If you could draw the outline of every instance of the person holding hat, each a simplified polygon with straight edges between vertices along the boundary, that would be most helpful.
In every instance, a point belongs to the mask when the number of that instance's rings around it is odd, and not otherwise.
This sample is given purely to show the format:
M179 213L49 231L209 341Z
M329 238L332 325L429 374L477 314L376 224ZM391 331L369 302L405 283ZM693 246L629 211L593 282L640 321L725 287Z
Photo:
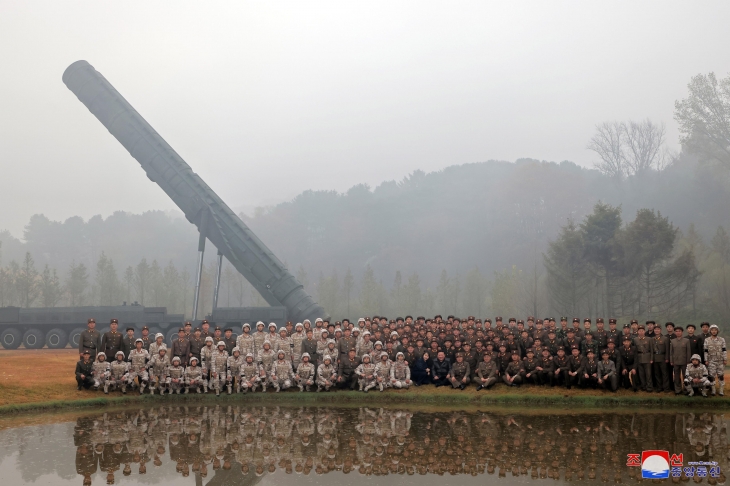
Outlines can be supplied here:
M127 360L131 351L136 348L135 327L126 327L126 335L122 338L121 350L124 352L125 360Z
M301 355L299 364L297 367L294 377L294 382L301 392L310 391L310 387L314 385L315 381L315 366L310 361L310 354L305 352ZM350 354L354 354L354 352Z
M169 394L180 393L184 386L184 374L185 370L182 365L182 359L178 356L173 356L171 364L166 371L166 383L169 388Z
M598 376L597 383L607 389L613 392L616 392L618 388L618 377L616 373L616 365L609 357L609 352L607 348L602 351L602 358L597 367L597 374Z
M192 356L189 363L185 370L184 375L185 394L188 394L191 388L195 389L196 393L200 394L202 386L207 390L207 385L204 380L202 367L198 365L200 361L198 357ZM196 331L200 331L200 329L196 327Z
M713 324L709 328L709 336L704 339L704 359L707 364L710 382L712 383L712 395L719 393L720 396L724 396L724 370L727 363L727 356L726 343L724 338L719 336L719 329L717 325Z
M150 358L149 352L144 349L144 344L143 339L139 338L135 340L135 348L130 351L127 358L130 364L129 377L128 383L133 387L139 386L140 394L143 394L144 390L148 383L149 377L147 370L147 364ZM136 379L139 383L135 382Z
M115 356L117 351L121 350L122 336L118 331L118 319L111 319L110 324L110 330L103 334L101 338L101 350L105 352L106 356Z
M87 389L94 385L93 370L94 363L91 359L91 355L88 349L81 350L80 358L76 365L75 374L77 385L77 389L81 390L82 388Z
M103 351L98 353L95 361L92 367L93 387L95 391L102 387L108 392L107 380L110 373L110 364L106 360L106 355Z
M167 369L170 365L170 362L166 347L160 347L157 355L152 356L148 366L149 374L149 384L150 394L153 395L158 388L162 396L167 388L166 374Z
M190 354L190 341L186 337L185 333L185 329L182 327L178 329L178 338L172 342L171 354L173 359L176 357L180 358L180 362L183 366L187 364ZM177 388L177 389L179 393L179 388Z
M699 355L696 354L691 356L691 361L686 367L684 380L686 393L690 396L693 396L695 387L699 389L703 397L707 397L707 389L710 385L709 375L707 367L701 363L701 359Z
M80 359L83 359L83 355L85 351L89 351L90 355L95 358L98 352L101 351L101 335L95 328L95 319L89 318L87 322L87 329L81 332L79 338L79 351Z
M241 386L240 379L240 368L245 362L245 358L241 354L239 347L234 347L231 354L228 358L227 363L227 391L229 396L234 389L236 393L240 393Z
M266 378L265 374L260 364L255 361L254 354L249 352L246 356L244 364L241 365L240 372L240 382L243 393L247 393L248 391L255 392L256 389Z

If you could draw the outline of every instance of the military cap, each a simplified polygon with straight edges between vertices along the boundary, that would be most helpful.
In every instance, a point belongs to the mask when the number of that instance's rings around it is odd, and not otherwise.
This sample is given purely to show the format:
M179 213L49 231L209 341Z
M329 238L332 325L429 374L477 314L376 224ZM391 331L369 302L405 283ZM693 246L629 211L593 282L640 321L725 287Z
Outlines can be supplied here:
M501 322L503 320L501 316L497 316L496 318L495 316L495 321L497 321Z
M90 351L87 349L85 350L84 350L82 354L89 354L90 356Z
M573 334L575 333L575 329L571 328L568 328L566 332L567 333L573 333Z
M526 350L526 354L532 353L533 354L534 354L534 350L533 348L529 348Z
M178 329L178 333L183 332L185 332L185 329L182 327Z
M144 331L145 330L149 331L150 329L150 328L146 326L142 326L142 330Z
M192 326L192 322L191 321L187 321L184 323L184 327L189 326L193 327Z
M617 322L618 321L614 318L610 318L609 320L609 324L616 324Z
M556 331L554 329L550 329L548 332L548 334L556 334Z
M674 326L674 323L672 322L666 322L665 325L665 327Z
M209 321L205 319L203 321L202 319L201 325L204 324L209 324Z
M215 331L220 331L222 330L220 326L216 326L214 330Z
M232 328L227 328L223 330L225 331L223 332L230 332L228 331L232 332Z
M509 322L516 322L516 318L512 317L510 317L508 321Z
M696 326L693 324L689 324L685 327L688 329L691 327L696 330Z
M87 321L87 323L95 323L95 319L93 318L89 318Z
M573 317L572 322L580 322L580 319L578 318L574 318Z
M524 321L522 320L518 320L517 322L518 326L520 324L524 324Z
M633 338L629 335L625 335L622 340L622 342L629 341L633 340L631 339Z
M588 323L592 322L590 318L586 318L582 321L585 323L586 322L590 322Z
M708 327L710 326L709 322L703 322L699 325L702 327L708 326Z
M112 323L118 323L118 319L114 318L113 317L110 321L110 325Z
M486 324L487 322L491 324L492 320L490 318L486 318L484 321Z
M601 355L610 355L610 353L608 349L603 349L601 353Z
M653 320L648 320L644 323L647 325L650 324L654 325L657 323Z
M526 320L529 321L533 321L533 322L535 321L535 317L533 316L528 316Z
M565 316L561 316L560 319L561 323L562 321L566 321L567 323L568 318Z
M638 321L636 319L632 319L630 323L630 324L634 325L632 324L638 324Z
M550 322L554 322L556 321L554 317L550 317L549 320Z
M645 330L645 326L643 325L639 325L638 328L639 329Z
M586 354L595 354L594 350L591 348L588 349ZM576 347L575 349L577 349Z
M558 348L557 346L557 351L565 351L565 348L563 346L559 346ZM576 347L575 349L577 349Z
M128 327L127 326L126 331L134 331L137 330L133 327Z
M623 328L629 328L631 327L630 324L625 324L624 323Z
M604 319L602 318L597 318L596 322L599 323L604 323Z
M198 332L202 332L202 331L199 327L195 327L197 328L194 328L193 333Z

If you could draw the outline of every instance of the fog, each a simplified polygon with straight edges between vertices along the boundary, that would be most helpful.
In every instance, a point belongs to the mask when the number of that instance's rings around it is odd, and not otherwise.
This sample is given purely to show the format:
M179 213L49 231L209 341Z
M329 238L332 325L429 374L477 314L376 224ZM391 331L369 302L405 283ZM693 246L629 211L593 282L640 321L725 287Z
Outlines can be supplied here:
M415 170L434 171L456 164L527 157L593 166L597 156L585 148L597 124L607 120L649 118L667 125L667 144L678 149L678 132L672 117L674 100L684 97L690 76L713 71L722 77L730 71L730 57L717 53L730 43L728 3L607 2L438 3L416 2L351 4L306 2L208 4L194 1L171 4L34 1L0 3L0 56L4 65L0 83L0 156L3 172L0 182L1 226L20 239L31 215L41 213L53 220L111 214L115 211L175 210L171 201L60 81L65 67L82 58L98 69L233 209L251 214L254 208L288 201L308 189L345 191L357 184L399 180Z

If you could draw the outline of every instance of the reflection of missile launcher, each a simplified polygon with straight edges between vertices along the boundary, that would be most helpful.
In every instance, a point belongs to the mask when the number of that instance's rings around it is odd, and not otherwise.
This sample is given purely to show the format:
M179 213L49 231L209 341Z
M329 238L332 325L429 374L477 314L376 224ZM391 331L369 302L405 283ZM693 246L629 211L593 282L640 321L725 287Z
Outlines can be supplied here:
M198 227L200 234L198 279L193 317L197 317L197 298L199 286L200 270L205 239L209 239L218 248L219 262L218 282L220 278L221 257L225 256L232 265L245 277L271 306L282 306L286 308L288 319L296 322L325 316L325 312L304 290L302 286L283 264L254 234L241 220L115 89L109 82L86 61L77 61L68 67L63 75L63 82L142 166L150 180L157 183L184 213L187 219ZM217 298L217 294L214 298L214 315Z

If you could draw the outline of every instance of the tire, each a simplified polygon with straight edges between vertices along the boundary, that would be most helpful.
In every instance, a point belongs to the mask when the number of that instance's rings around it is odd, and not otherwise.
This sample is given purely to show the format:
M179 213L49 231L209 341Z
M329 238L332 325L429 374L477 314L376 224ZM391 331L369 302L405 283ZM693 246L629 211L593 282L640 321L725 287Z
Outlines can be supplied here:
M79 349L79 345L80 335L85 329L86 328L75 328L70 332L69 336L68 341L72 348ZM95 357L91 358L95 359Z
M22 341L22 335L18 329L14 328L8 328L0 333L0 341L5 349L17 349L20 345Z
M28 349L38 349L42 348L45 344L45 338L44 333L37 329L30 329L24 333L22 341L25 348Z
M56 328L51 330L46 334L45 341L46 346L50 349L61 349L65 348L68 342L68 337L66 332L61 329Z
M165 343L169 346L178 338L178 334L179 328L170 328L172 329L168 329L165 333L166 337L166 339Z

